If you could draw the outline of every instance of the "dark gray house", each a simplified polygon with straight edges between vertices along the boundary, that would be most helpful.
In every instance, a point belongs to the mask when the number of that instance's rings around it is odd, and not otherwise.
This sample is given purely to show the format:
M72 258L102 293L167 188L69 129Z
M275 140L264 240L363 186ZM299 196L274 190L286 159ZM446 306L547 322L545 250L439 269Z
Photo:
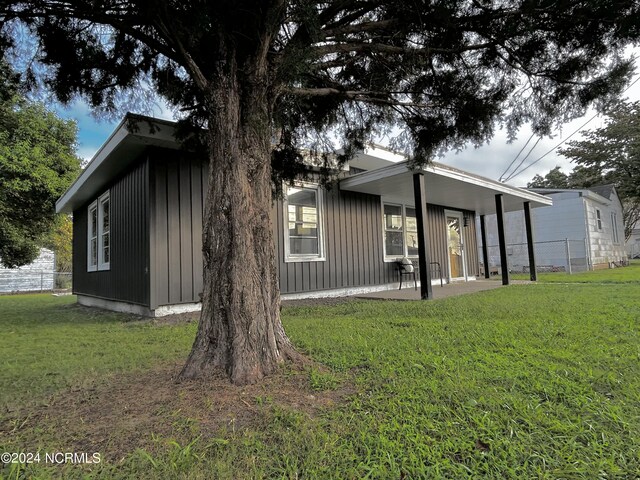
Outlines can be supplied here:
M435 163L418 172L411 170L402 156L375 146L354 158L347 169L336 187L328 191L310 182L287 187L285 198L271 205L282 297L335 296L398 288L399 276L396 261L405 257L421 264L422 291L427 295L429 281L471 281L479 274L475 215L550 205L551 200L543 196ZM202 214L208 168L206 160L181 150L173 137L173 123L145 118L138 128L130 129L128 119L141 117L126 116L69 190L57 202L57 212L74 213L73 290L81 304L154 316L197 309L202 287Z

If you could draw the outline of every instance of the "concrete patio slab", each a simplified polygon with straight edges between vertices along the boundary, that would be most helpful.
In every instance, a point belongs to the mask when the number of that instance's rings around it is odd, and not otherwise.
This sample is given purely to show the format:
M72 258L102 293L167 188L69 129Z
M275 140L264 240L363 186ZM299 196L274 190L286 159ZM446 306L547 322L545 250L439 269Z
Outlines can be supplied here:
M454 282L443 286L437 285L433 285L433 298L436 299L473 293L498 288L502 286L501 281L491 280L477 280L466 282ZM420 287L416 291L411 283L409 288L405 287L401 290L389 290L365 294L356 295L355 298L364 299L387 300L420 300Z

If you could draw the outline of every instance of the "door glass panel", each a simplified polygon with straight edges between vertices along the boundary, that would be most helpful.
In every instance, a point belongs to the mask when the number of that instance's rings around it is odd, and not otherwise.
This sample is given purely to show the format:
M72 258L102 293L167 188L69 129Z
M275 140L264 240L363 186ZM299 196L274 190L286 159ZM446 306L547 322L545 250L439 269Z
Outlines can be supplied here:
M455 216L446 216L448 235L448 245L449 259L451 271L451 278L455 278L464 277L463 255L462 252L461 231L460 218Z

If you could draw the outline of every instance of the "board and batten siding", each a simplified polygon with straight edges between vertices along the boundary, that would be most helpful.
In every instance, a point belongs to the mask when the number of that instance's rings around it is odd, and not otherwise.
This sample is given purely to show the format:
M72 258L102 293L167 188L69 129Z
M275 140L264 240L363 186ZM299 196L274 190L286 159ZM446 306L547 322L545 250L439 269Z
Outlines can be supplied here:
M399 280L395 262L384 262L382 203L379 196L333 189L324 193L323 217L325 261L285 262L284 230L286 218L282 201L275 202L272 211L281 293L285 294L390 284ZM427 216L431 261L441 263L443 279L448 277L447 235L444 206L428 205ZM470 221L464 232L465 241L467 245L467 271L469 276L477 275L478 268L477 245L474 222ZM474 212L466 212L473 218ZM432 271L434 279L436 273Z
M127 171L115 179L113 183L106 187L92 200L73 213L73 293L149 306L149 226L148 217L149 207L148 160L144 158ZM90 204L107 190L110 192L110 270L87 272L88 225L87 209Z
M111 270L87 272L87 207L93 200L74 212L73 267L73 293L148 306L152 310L159 306L199 302L203 287L202 224L208 174L208 163L176 150L148 149L132 168L121 175L109 186L111 206ZM284 247L284 211L282 201L276 201L271 208L281 292L286 294L391 284L399 280L395 262L384 262L382 204L379 196L334 189L324 192L323 219L325 260L314 262L285 262ZM441 263L443 277L448 279L448 255L444 206L428 205L427 216L431 260ZM475 223L470 221L465 230L467 273L472 276L478 273ZM472 219L474 212L467 212Z
M203 287L202 226L208 171L208 164L195 158L191 155L176 151L158 150L150 150L151 166L151 222L152 240L151 244L152 272L150 279L151 309L164 305L199 302Z

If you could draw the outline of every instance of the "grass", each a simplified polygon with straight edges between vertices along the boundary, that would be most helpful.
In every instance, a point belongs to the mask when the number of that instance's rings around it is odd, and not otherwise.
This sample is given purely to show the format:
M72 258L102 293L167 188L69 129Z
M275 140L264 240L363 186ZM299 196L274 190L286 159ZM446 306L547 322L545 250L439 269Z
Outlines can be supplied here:
M263 414L245 428L207 431L193 419L174 413L171 420L182 425L183 436L154 437L154 443L132 452L119 462L104 462L94 468L29 466L24 470L5 468L5 475L50 477L135 478L591 478L637 478L640 471L640 299L638 292L640 264L624 269L593 273L593 283L517 285L472 295L429 302L351 302L330 307L290 307L283 310L285 328L297 347L329 368L309 371L309 390L321 391L352 383L353 393L346 401L315 416L270 400L269 392L256 400ZM4 401L13 403L32 395L41 396L89 377L148 368L155 360L187 356L194 325L173 327L123 323L125 316L65 319L76 312L67 299L24 297L0 297L0 327L12 334L0 336L0 365L11 367L1 376ZM27 451L19 437L3 437L0 427L0 446ZM56 382L46 374L55 371ZM97 344L88 339L100 335ZM90 360L100 351L99 361Z
M0 410L18 402L41 401L62 388L77 387L116 373L148 368L155 364L181 357L191 346L195 333L195 325L157 328L147 321L141 322L139 317L85 308L75 305L75 297L70 296L56 297L46 294L30 295L0 296Z
M640 267L640 260L633 260L629 268L619 268L580 272L570 274L563 272L538 272L538 282L543 283L623 283L640 284L640 276L638 272ZM510 278L520 280L530 280L530 274L512 274Z

